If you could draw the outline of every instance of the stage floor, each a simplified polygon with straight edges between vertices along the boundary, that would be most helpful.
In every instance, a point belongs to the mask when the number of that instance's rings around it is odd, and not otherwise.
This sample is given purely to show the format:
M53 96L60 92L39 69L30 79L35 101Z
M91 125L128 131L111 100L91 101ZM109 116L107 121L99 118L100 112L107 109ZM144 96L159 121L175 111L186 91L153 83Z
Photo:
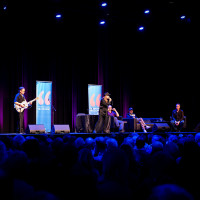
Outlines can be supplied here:
M38 137L42 136L53 137L62 137L66 135L70 135L71 136L87 138L87 137L91 137L93 138L101 136L104 137L120 137L118 136L127 137L135 133L140 135L142 134L149 135L161 135L164 137L166 137L170 135L174 135L185 136L190 134L194 135L197 133L195 132L146 132L148 133L140 132L126 132L122 133L120 132L102 133L80 133L72 132L70 133L58 133L54 134L50 133L32 134L28 134L12 133L2 133L0 134L0 138L4 136L9 136L14 137L18 135L23 135L24 137L31 136Z

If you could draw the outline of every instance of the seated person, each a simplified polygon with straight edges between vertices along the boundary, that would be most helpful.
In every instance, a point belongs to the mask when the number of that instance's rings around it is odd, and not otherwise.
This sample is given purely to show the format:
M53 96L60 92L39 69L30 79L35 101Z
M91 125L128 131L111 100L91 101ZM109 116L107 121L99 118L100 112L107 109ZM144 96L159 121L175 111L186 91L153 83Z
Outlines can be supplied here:
M133 108L130 107L129 109L129 113L126 114L126 118L136 118L136 116L133 112Z
M146 130L150 128L150 126L147 126L142 118L138 118L136 116L133 112L133 108L129 108L129 113L127 113L126 117L129 118L136 118L138 119L137 120L141 125L142 128L145 133L148 131Z
M180 109L180 105L178 102L176 105L176 109L172 111L172 118L171 122L172 126L176 132L177 131L180 132L182 130L184 122L184 114L183 110Z
M113 116L114 118L114 122L117 127L118 127L120 132L124 132L124 121L120 120L117 119L118 116L119 118L119 114L115 108L111 108L113 107L110 105L108 107L108 116Z

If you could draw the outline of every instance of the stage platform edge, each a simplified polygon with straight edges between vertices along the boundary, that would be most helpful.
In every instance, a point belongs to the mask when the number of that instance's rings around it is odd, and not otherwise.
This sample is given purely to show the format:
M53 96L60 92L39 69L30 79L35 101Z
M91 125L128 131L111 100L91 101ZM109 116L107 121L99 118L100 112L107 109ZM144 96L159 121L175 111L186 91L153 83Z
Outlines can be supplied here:
M120 132L102 133L81 133L72 132L68 133L59 133L55 134L49 133L33 134L29 134L11 133L0 133L0 138L3 136L9 136L14 137L18 135L21 135L25 137L31 136L38 137L42 136L55 137L62 137L66 135L70 135L71 136L87 138L87 137L91 137L93 138L101 136L104 137L114 137L121 136L126 137L130 135L137 134L142 135L140 134L149 135L161 135L164 137L166 137L170 135L174 135L185 136L190 134L194 135L198 132L146 132L148 133L140 132L126 132L122 133Z

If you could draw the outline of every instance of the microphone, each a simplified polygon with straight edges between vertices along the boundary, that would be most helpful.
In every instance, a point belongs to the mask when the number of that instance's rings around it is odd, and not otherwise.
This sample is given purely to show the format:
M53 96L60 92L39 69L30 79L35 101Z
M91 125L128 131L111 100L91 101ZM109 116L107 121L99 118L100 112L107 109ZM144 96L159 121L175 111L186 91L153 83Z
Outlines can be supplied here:
M49 101L54 111L56 111L55 106L54 108L53 104L51 104L51 102L49 98L48 97L48 101Z

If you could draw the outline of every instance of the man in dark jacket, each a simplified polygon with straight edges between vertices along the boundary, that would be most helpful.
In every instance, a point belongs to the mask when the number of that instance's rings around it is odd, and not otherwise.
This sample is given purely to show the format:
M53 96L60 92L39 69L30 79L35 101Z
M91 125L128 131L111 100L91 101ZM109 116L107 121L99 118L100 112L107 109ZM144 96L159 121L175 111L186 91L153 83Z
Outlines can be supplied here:
M183 110L180 109L180 104L178 104L180 103L176 104L176 109L172 111L172 119L171 123L175 131L179 131L180 132L182 130L184 122L184 114Z
M100 102L99 117L99 118L95 126L94 133L102 133L102 129L104 133L109 133L110 131L110 121L109 121L110 119L108 115L108 105L110 105L112 101L111 97L110 99L110 94L107 92L106 92Z

